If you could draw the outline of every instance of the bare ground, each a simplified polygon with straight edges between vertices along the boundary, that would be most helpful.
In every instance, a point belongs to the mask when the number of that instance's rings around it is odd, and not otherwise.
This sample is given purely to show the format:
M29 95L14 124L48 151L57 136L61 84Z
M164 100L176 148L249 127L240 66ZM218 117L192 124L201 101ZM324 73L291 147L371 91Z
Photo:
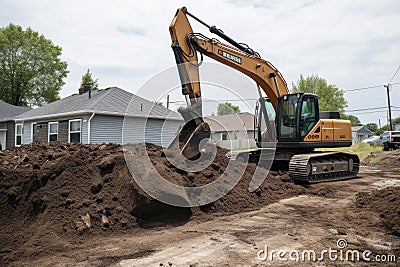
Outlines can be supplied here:
M143 229L133 234L89 240L73 250L60 252L34 261L20 262L18 264L45 266L103 266L107 265L114 266L278 266L398 266L400 259L400 237L390 234L380 225L382 219L377 213L361 211L354 205L357 192L369 192L390 185L400 185L400 178L398 174L384 173L368 168L362 168L359 179L313 186L317 195L302 195L282 200L259 210L214 218L208 220L195 218L184 225L171 228ZM346 249L357 249L361 252L368 249L373 252L368 258L374 260L376 255L395 255L397 262L392 263L368 262L338 261L330 261L328 257L323 261L314 262L302 261L279 261L279 259L262 261L257 258L257 253L267 246L271 250L314 250L318 253L325 249L337 249L337 239L344 239L349 243ZM321 192L329 192L329 197L321 196Z

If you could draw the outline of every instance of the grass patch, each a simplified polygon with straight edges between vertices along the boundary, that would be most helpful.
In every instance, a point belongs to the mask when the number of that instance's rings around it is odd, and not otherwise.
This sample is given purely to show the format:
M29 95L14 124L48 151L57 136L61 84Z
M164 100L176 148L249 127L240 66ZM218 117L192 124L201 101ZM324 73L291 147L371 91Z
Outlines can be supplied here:
M332 151L345 152L354 153L358 155L360 159L362 159L366 157L372 153L380 152L384 151L382 146L371 146L368 144L363 142L359 142L349 147L333 148L326 148L316 149L319 151ZM375 159L378 161L381 159Z
M368 159L370 161L368 162L374 164L383 160L384 160L385 156L383 155L377 155L379 156L372 157Z

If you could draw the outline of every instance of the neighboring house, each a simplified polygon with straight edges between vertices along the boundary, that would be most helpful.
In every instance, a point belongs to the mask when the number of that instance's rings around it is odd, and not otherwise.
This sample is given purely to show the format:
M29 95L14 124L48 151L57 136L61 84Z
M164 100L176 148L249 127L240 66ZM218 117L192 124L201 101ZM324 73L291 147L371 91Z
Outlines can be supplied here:
M354 144L359 142L372 136L373 134L369 129L364 126L355 126L353 127L352 128L352 143Z
M394 130L396 131L400 131L400 121L399 121L395 123L394 126Z
M159 145L168 146L183 123L182 115L116 87L96 91L82 92L70 96L22 114L15 118L16 127L22 127L22 131L16 134L16 138L21 138L21 143L26 144L37 141L42 142L58 141L63 142L78 142L86 144L101 143L115 143L119 144L149 142Z
M223 147L229 149L236 149L247 148L256 146L254 138L254 115L245 111L244 113L231 114L218 116L214 116L206 117L205 120L210 126L211 132L211 138L218 146Z
M14 118L18 115L32 109L29 107L15 106L7 103L0 100L0 150L3 150L14 147L16 143L20 142L20 139L16 138L15 131L15 127ZM21 128L17 128L17 132L21 133L22 129Z

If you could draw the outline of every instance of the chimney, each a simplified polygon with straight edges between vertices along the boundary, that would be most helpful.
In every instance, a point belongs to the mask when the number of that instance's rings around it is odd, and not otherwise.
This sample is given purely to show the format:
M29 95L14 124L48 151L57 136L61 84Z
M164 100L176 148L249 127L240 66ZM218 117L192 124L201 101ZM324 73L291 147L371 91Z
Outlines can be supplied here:
M88 92L89 92L88 95L89 93L89 98L91 98L91 89L90 85L85 85L79 89L79 93L80 95L85 93Z

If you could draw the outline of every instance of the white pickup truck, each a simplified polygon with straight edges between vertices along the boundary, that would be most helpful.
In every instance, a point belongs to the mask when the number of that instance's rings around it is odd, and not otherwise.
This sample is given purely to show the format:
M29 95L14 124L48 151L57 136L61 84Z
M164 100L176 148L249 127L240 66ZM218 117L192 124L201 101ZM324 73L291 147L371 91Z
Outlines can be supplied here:
M390 149L395 149L400 148L400 131L385 131L379 138L379 143L383 144L385 152L386 151Z

